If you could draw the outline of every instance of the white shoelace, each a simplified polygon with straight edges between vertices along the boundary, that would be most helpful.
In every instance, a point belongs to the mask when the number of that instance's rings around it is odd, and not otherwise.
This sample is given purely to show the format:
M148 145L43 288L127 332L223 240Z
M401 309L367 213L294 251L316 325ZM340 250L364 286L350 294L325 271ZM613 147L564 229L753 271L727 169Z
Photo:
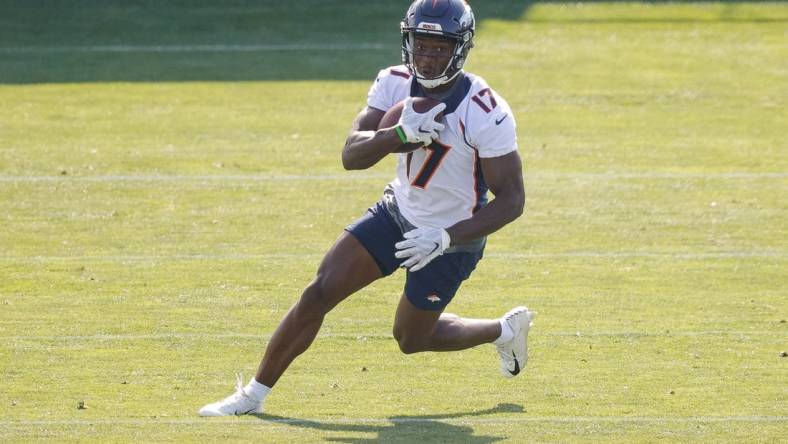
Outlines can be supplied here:
M238 400L243 398L247 398L252 399L244 390L243 378L242 373L236 373L236 390L233 394L226 398L223 402L230 402Z

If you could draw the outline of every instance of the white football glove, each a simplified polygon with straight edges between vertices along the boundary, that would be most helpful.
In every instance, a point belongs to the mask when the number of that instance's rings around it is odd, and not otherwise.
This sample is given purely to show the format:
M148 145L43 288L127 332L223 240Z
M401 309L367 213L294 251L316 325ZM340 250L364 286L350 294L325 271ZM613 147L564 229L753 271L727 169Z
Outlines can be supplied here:
M394 256L398 258L408 258L400 265L412 272L417 271L424 267L436 257L442 254L450 245L450 237L445 229L437 228L417 228L404 234L404 240L395 244L395 246L398 250Z
M414 143L429 144L438 137L438 132L444 130L444 125L435 121L435 116L446 108L445 104L441 103L424 113L418 113L413 108L413 97L408 97L405 101L398 124L402 128L408 143Z

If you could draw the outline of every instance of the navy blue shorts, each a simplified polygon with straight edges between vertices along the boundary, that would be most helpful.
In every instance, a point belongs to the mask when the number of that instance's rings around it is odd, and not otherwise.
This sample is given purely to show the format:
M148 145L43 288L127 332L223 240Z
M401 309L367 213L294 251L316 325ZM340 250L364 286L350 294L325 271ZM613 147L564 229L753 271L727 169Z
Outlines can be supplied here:
M444 309L452 299L463 281L469 277L483 254L483 250L473 252L460 252L446 253L433 259L427 266L415 272L407 271L405 293L411 303L419 309L435 311ZM404 260L395 257L395 244L403 240L403 233L388 210L382 203L379 202L367 210L366 214L348 226L346 230L359 240L375 260L384 276L388 276L395 272Z

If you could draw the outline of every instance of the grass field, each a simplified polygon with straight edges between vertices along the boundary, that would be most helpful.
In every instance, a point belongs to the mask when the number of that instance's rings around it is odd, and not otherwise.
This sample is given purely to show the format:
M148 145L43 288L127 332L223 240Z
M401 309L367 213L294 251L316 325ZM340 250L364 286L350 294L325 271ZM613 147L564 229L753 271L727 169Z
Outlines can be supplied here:
M268 336L314 274L322 255L345 226L374 202L393 173L393 158L363 173L342 171L338 152L378 69L398 62L398 20L408 1L220 2L36 2L0 1L0 442L57 441L468 442L785 442L788 419L788 283L788 6L784 3L586 3L473 2L481 22L468 69L485 77L510 103L516 114L528 196L526 215L490 238L484 260L449 308L467 317L496 317L521 302L538 311L527 372L511 381L498 377L498 359L491 345L457 353L401 355L390 327L404 278L401 272L358 293L331 313L313 347L296 361L267 400L265 417L197 418L197 408L232 392L235 373L253 374Z

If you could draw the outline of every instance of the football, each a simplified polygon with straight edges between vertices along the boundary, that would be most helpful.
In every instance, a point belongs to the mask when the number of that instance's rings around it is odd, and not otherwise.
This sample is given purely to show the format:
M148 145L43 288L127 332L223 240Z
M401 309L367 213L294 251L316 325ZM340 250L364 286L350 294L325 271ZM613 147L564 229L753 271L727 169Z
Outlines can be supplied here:
M404 106L404 101L400 101L389 109L385 113L378 125L378 129L389 128L397 125ZM425 113L442 102L438 100L426 97L413 97L413 107L416 112ZM422 144L414 143L407 143L399 146L393 151L397 153L405 153L410 152L422 147ZM443 112L436 115L435 120L439 122L443 117Z

